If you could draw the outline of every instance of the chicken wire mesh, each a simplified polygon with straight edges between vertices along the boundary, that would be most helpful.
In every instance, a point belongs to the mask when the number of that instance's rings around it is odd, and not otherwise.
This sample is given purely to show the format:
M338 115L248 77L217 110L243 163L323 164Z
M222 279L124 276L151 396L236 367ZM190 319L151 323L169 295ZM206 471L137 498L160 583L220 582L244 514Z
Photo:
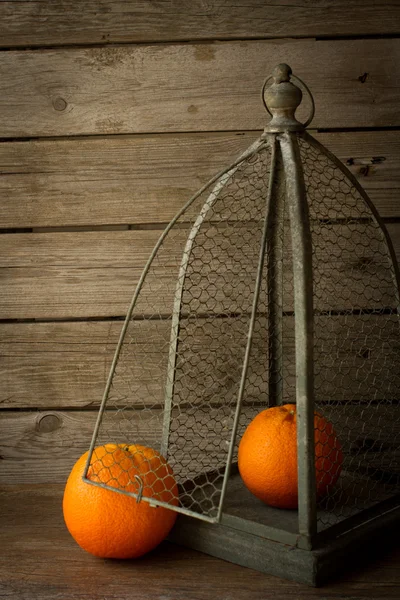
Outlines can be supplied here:
M191 202L162 237L138 287L126 323L95 435L95 445L114 444L150 446L165 456L181 489L179 510L199 514L212 520L217 516L231 443L244 358L246 350L265 212L266 195L269 180L270 158L269 144L261 138L247 153L245 157L210 184ZM115 482L114 465L108 465L110 476L108 482L103 471L103 484L138 495L141 485L122 476L123 469L117 468L120 479ZM258 381L247 387L247 393L260 402ZM94 450L91 464L95 463L97 454ZM141 449L135 448L135 454L144 453Z
M315 354L314 365L315 408L333 424L343 449L344 458L342 473L337 485L319 502L318 527L323 529L376 503L400 491L400 423L398 405L400 392L398 291L395 268L385 232L374 211L354 181L350 180L340 163L310 136L299 137L299 142L309 208L313 251L314 341Z
M266 132L236 162L214 178L191 199L163 233L148 262L137 287L118 345L93 438L87 468L102 473L100 485L210 521L220 520L231 466L235 464L239 439L253 416L272 405L296 402L296 374L294 277L293 223L289 216L286 182L288 177L280 151L280 133ZM312 241L314 346L313 374L315 409L333 425L344 455L340 478L317 503L317 524L320 531L390 496L399 491L400 469L398 400L400 388L398 371L399 339L397 268L384 227L369 200L343 166L308 134L291 134L299 149ZM179 507L172 492L170 472L162 469L144 447L151 447L165 457L179 486ZM327 479L332 466L332 448L327 438L318 467ZM124 452L138 457L142 475L130 474ZM95 445L109 444L107 459L96 457ZM116 460L115 444L124 451Z

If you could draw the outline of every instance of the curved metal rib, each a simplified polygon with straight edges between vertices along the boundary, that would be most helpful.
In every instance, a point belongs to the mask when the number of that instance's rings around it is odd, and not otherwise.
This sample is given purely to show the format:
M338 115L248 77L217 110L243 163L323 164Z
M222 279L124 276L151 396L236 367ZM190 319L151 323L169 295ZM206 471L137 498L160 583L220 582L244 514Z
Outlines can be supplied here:
M244 160L249 157L265 146L265 140L261 137L243 153L233 167L229 167L226 171L219 179L203 206L189 234L183 254L178 276L175 294L172 320L166 389L165 394L164 414L161 447L161 454L167 458L171 417L172 402L174 390L176 361L179 333L179 326L181 315L182 298L187 269L194 242L198 232L207 215L214 205L221 191L229 180L235 173Z

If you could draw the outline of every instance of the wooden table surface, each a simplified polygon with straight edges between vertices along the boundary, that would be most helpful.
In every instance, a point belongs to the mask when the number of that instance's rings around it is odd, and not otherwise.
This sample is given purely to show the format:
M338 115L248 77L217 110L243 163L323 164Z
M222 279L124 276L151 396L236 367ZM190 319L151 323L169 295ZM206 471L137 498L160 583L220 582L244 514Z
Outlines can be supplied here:
M66 530L63 520L61 505L63 485L26 485L22 486L4 486L0 488L0 598L19 600L135 600L243 600L282 599L334 598L338 600L400 598L400 550L395 530L375 556L359 557L358 563L349 574L341 575L336 581L318 589L276 578L165 542L149 555L134 561L100 560L86 553L77 546Z

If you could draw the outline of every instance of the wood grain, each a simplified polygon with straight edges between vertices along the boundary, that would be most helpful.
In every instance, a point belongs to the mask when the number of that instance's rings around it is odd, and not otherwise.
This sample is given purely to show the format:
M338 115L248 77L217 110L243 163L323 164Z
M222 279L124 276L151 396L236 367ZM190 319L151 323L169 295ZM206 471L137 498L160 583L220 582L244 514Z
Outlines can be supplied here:
M11 47L122 42L145 42L179 40L197 40L269 37L360 36L399 33L400 12L397 4L385 1L366 4L360 0L353 1L350 5L343 0L332 2L321 0L311 5L303 0L294 5L282 0L270 4L257 0L242 4L232 1L215 0L211 3L183 0L152 3L115 0L86 0L83 4L77 0L48 0L25 2L11 0L0 4L0 36L3 46Z
M29 228L83 226L88 227L109 225L167 223L191 196L217 172L227 166L257 138L257 132L207 133L95 137L89 138L0 143L0 191L3 209L1 228ZM315 137L342 160L359 180L383 217L400 217L400 176L398 166L400 159L400 137L398 132L364 132L314 133Z
M82 551L69 534L63 521L62 508L63 485L41 485L2 486L0 497L1 538L3 551L0 564L1 589L4 597L19 600L53 600L57 596L60 600L81 599L101 600L114 597L120 600L211 600L217 597L224 600L273 597L279 600L320 598L340 600L374 600L397 599L400 580L400 554L396 530L389 533L384 544L371 548L360 550L360 554L352 559L352 572L333 581L319 590L244 568L174 544L164 542L153 552L137 561L102 561Z
M50 140L39 140L27 142L9 142L0 144L0 189L3 199L4 213L2 227L38 227L87 226L113 224L167 223L188 199L209 179L231 162L258 137L257 133L238 132L234 133L165 135L109 136L76 139Z
M50 412L4 413L0 428L2 435L0 449L2 464L0 484L11 483L60 483L65 482L74 463L89 448L98 411L52 411ZM227 448L226 439L230 436L228 432L223 436L218 436L217 427L221 428L220 424L213 423L212 428L204 411L196 412L191 411L190 415L181 412L179 416L187 418L189 427L180 426L180 437L169 454L169 463L173 469L177 482L181 483L215 467L225 464L227 459ZM142 444L160 450L163 413L161 410L148 411L114 412L106 411L101 429L96 441L96 446L107 443ZM208 411L208 417L213 418L212 411Z
M52 411L44 413L6 413L1 430L4 435L0 448L3 463L0 483L32 483L65 482L74 463L89 448L97 415L95 411L82 412L70 411L64 413ZM180 412L180 417L186 417L190 422L188 430L182 425L180 429L180 440L170 448L168 459L178 483L182 483L203 473L225 464L227 459L227 447L226 440L231 432L219 437L215 422L210 428L210 421L206 419L204 411L195 413L187 414ZM151 411L105 412L100 432L96 440L96 446L109 443L132 444L140 444L160 450L163 413L160 409ZM16 462L19 466L16 474ZM212 410L208 416L212 417Z
M312 126L319 128L366 127L395 126L400 124L397 108L400 94L400 39L388 39L321 41L310 40L227 42L213 44L121 46L82 49L3 52L0 57L0 136L5 137L18 137L124 133L247 130L262 129L266 121L266 114L259 97L261 85L275 65L285 59L312 90L316 103L316 115ZM305 106L299 113L302 119L308 110Z
M2 314L3 319L24 313L25 317L40 318L54 318L104 316L122 316L126 314L130 300L146 261L161 232L154 231L119 231L72 233L6 235L0 236L0 242L8 255L7 262L11 259L11 247L14 247L19 257L13 265L1 270L4 285L3 306L9 306ZM165 274L169 282L169 286L173 285L171 271ZM26 310L22 308L20 302L26 305Z
M43 323L28 323L2 324L1 329L2 350L1 357L4 396L1 404L2 408L23 406L40 407L85 407L99 404L119 334L123 323L111 322Z
M6 234L0 236L0 260L2 288L0 311L1 319L53 319L125 316L139 277L161 232L156 230L124 231L64 232L58 233ZM318 309L374 308L393 305L391 280L385 277L388 262L374 238L369 245L365 243L366 236L376 234L361 224L359 232L354 225L351 243L340 238L340 253L330 251L336 246L343 227L336 225L325 232L315 248L319 263L320 292L326 289L318 300ZM206 237L200 242L203 254L202 278L197 286L201 292L202 311L221 312L250 309L250 305L236 296L251 282L255 272L258 256L258 228L250 242L248 226L240 224L231 227L229 245L224 244L226 233L216 227L209 229L209 242ZM172 232L163 245L163 251L143 286L136 314L171 314L177 277L189 229L185 228ZM389 228L399 260L400 254L400 229L398 224L391 224ZM284 310L293 310L292 290L288 284ZM215 307L208 299L211 279L216 286ZM291 259L289 253L284 266L287 277L291 276ZM364 290L369 286L372 294L369 300ZM232 258L232 251L239 252L238 258ZM380 284L377 289L377 273Z
M85 322L21 323L0 324L0 406L9 409L31 408L51 409L64 408L87 409L99 406L122 325L117 321ZM317 320L317 357L316 382L319 401L354 402L374 398L398 399L399 384L397 367L400 349L398 331L389 325L394 320L366 315L351 322L348 317L338 317L329 319L322 317ZM123 357L112 402L121 406L134 403L148 406L163 403L166 370L167 344L171 323L154 321L143 324L127 335L133 335L136 342ZM223 342L218 350L211 349L207 332L212 333L211 327L192 339L192 353L196 358L191 368L198 382L195 389L190 392L192 401L199 403L201 394L204 402L235 402L245 338L233 335L235 323L227 322L216 331ZM248 401L267 402L266 377L267 358L265 348L264 329L260 328L255 336L246 395ZM285 400L293 402L294 364L293 320L288 319L285 328L285 388ZM214 367L205 377L201 361L211 361ZM333 344L338 346L334 355L331 350ZM335 367L341 370L335 377ZM188 353L185 360L190 364Z
M2 414L2 422L4 436L0 452L2 457L2 483L11 483L17 476L21 483L44 483L53 480L59 483L65 483L72 466L81 455L88 450L96 419L97 411L83 412L70 411L63 413L53 412L10 413L6 412ZM15 458L10 461L11 456ZM46 454L48 458L44 460Z
M89 448L98 411L39 411L35 412L9 411L3 413L0 425L0 448L1 464L0 485L22 483L64 483L74 463ZM370 474L373 481L382 483L385 476L400 476L400 466L398 406L353 406L317 407L333 424L342 446L345 457L344 471L357 472L363 476ZM169 448L169 461L179 482L224 465L227 458L227 442L230 438L234 409L227 407L222 410L204 408L200 411L184 409L175 413L179 421L173 420L172 434L177 433ZM96 445L107 443L139 443L160 449L163 413L159 410L143 411L106 411ZM244 425L239 432L239 438L252 417L265 407L260 407L244 418ZM368 484L360 477L360 495L363 486ZM347 486L352 488L352 482L347 481ZM233 498L229 505L236 504Z

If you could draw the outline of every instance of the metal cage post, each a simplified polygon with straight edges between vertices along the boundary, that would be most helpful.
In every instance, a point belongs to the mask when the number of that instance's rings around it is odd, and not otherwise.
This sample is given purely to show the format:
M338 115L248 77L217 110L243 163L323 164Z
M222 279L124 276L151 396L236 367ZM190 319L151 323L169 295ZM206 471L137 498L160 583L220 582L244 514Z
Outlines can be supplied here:
M314 351L313 328L313 292L312 247L308 207L296 133L285 133L280 136L280 141L284 165L292 244L295 321L296 396L297 414L298 506L299 533L305 540L305 547L309 547L317 529L316 510L315 442L314 437L314 388L313 357Z

